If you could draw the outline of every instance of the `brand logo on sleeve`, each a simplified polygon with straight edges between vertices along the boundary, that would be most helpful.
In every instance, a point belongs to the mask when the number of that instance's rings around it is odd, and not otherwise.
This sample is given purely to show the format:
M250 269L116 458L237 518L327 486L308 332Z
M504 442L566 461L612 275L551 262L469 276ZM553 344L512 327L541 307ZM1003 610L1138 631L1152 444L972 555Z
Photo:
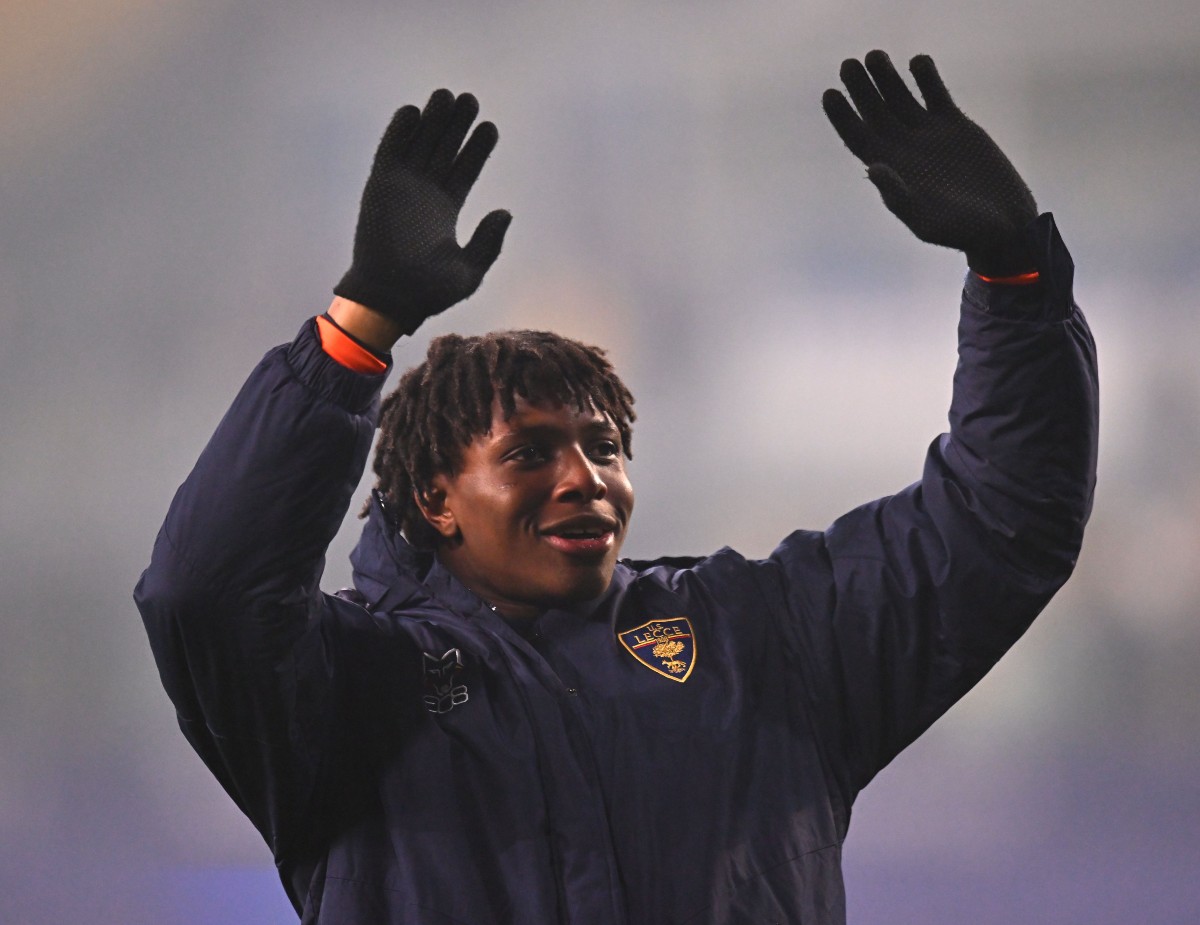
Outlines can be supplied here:
M439 657L422 652L423 683L423 703L428 711L435 714L443 714L468 701L468 693L466 685L460 681L464 668L459 648L451 648Z
M618 638L624 648L642 664L664 677L681 683L687 680L695 666L696 650L694 631L688 617L680 617L651 621L633 629L619 633Z

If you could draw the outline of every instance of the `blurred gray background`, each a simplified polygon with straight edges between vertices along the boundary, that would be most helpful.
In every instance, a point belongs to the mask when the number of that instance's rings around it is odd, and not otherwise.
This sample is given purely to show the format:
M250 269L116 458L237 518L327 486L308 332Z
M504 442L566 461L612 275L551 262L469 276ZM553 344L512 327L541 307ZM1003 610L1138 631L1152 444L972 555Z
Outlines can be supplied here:
M1077 296L1092 320L1102 356L1103 428L1100 493L1076 577L997 670L866 790L857 806L845 857L852 923L1194 923L1200 906L1200 619L1200 322L1199 318L1200 7L1192 0L1016 2L601 2L232 3L227 0L5 0L0 5L0 374L4 438L0 454L0 923L75 923L294 922L264 847L179 736L130 597L169 499L252 364L322 309L348 260L358 200L376 142L393 109L443 86L476 92L502 140L466 208L464 227L498 206L516 215L503 256L476 297L427 326L396 356L410 366L437 332L546 326L608 346L640 402L633 477L640 497L628 554L706 553L726 543L760 557L794 526L822 527L844 510L916 479L927 442L945 426L962 258L915 241L886 210L819 110L842 58L883 46L898 61L931 52L958 101L999 140L1063 230L1077 261ZM342 586L357 524L351 517L328 560L327 587Z

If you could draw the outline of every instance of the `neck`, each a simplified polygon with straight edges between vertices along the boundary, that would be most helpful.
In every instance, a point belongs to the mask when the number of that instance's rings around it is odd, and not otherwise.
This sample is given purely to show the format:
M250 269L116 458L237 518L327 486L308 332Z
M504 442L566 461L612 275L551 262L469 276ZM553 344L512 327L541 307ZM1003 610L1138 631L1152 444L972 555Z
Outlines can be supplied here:
M463 569L451 550L444 547L437 550L437 559L453 577L492 610L520 631L532 623L545 612L545 608L533 604L508 600L490 591L478 577Z

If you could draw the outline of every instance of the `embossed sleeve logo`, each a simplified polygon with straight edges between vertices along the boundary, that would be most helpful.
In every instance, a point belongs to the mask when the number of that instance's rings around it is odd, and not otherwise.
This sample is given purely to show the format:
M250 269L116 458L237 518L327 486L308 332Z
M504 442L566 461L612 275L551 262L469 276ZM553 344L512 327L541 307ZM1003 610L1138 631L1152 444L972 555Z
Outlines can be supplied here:
M440 657L422 652L423 682L423 702L429 712L436 714L443 714L468 701L467 686L459 681L464 668L459 648L451 648Z
M689 677L695 665L696 653L695 635L690 621L686 616L652 621L635 628L618 634L619 641L639 662L662 676L682 683Z

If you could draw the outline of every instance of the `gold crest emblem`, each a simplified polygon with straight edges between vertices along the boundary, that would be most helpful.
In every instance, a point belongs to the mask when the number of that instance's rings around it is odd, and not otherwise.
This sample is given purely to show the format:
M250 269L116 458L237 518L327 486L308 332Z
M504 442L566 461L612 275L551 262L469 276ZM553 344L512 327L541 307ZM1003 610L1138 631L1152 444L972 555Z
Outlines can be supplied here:
M687 680L695 666L696 646L694 631L689 618L680 617L650 621L636 628L619 633L618 638L624 648L642 664L664 677L681 683Z

